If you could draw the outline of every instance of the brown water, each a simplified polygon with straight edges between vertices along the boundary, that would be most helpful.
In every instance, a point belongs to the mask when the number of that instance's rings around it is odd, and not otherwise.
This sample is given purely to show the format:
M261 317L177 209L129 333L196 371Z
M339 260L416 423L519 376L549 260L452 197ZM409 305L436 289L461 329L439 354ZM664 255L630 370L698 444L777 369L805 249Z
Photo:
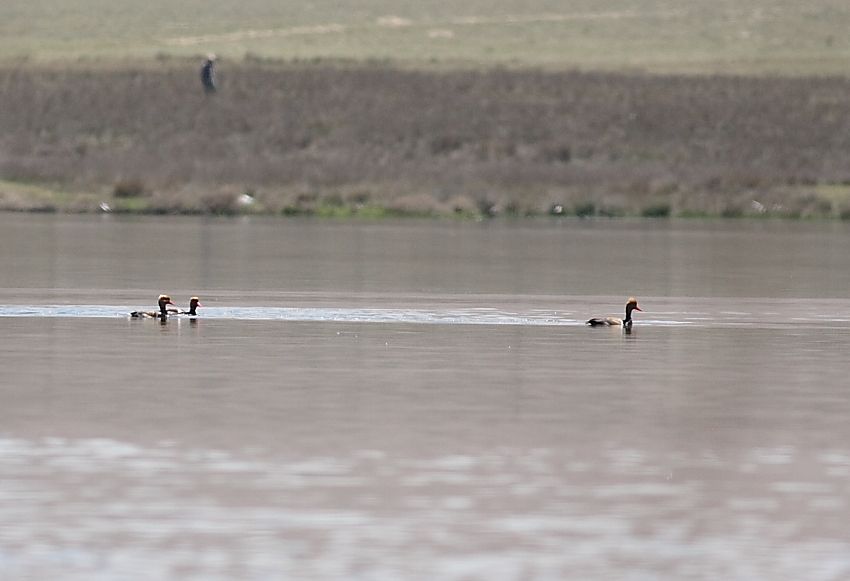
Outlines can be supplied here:
M850 226L841 223L699 222L344 223L254 219L226 220L0 215L0 579L563 579L567 578L842 579L850 577L850 257ZM129 309L150 308L163 290L181 303L198 293L205 305L198 320L138 321L125 317ZM619 314L628 295L637 295L643 309L631 334L582 326L590 315Z

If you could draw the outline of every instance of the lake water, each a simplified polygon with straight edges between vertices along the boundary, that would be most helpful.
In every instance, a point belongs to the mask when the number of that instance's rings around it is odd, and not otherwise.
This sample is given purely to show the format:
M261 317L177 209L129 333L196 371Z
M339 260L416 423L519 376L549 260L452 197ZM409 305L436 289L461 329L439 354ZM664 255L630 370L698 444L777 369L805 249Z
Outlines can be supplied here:
M850 579L850 225L836 222L712 221L345 222L267 219L140 218L3 214L0 228L0 579L517 579ZM184 305L197 293L204 304L197 319L131 320L128 311L153 307L160 291ZM631 294L642 306L632 333L583 326L591 315L618 315Z

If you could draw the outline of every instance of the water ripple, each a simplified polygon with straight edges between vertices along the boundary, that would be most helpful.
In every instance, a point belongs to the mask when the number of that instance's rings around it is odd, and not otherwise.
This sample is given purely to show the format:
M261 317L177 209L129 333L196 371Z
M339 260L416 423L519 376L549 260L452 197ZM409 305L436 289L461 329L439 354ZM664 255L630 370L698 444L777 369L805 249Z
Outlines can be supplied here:
M584 311L529 308L525 310L509 310L480 307L452 308L362 308L301 306L297 307L230 307L204 307L198 319L217 320L244 320L298 322L377 323L456 325L569 326L584 326L586 318ZM711 326L776 328L783 327L846 327L845 319L813 310L816 305L804 309L800 316L783 319L769 318L762 312L723 311L690 313L666 310L658 312L655 317L641 317L637 322L637 327L707 327ZM0 305L0 317L61 318L129 318L128 313L139 307L102 305ZM172 316L172 319L189 319L185 316Z
M489 308L479 308L459 310L444 310L355 308L268 307L205 307L201 319L263 320L275 321L389 323L442 324L455 325L575 325L584 323L576 319L561 316L550 311L525 313L507 312ZM63 305L56 306L15 305L11 306L0 306L0 317L126 318L133 307L123 306Z

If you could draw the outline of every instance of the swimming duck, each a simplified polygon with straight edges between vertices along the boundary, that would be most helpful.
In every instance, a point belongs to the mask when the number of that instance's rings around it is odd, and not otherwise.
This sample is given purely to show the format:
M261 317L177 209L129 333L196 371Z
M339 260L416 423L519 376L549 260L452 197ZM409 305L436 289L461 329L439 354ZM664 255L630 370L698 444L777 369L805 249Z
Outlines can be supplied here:
M158 298L159 311L134 311L130 313L130 317L135 318L154 318L166 320L168 315L166 305L173 304L170 295L161 294Z
M621 319L616 317L599 317L588 320L586 324L593 327L598 326L622 326L629 329L632 325L632 320L631 316L633 310L642 311L638 306L637 301L634 297L630 297L627 302L625 308L625 318Z
M200 300L198 296L194 296L190 298L188 311L182 311L176 308L166 309L169 314L197 316L196 308L200 306L204 306L199 302Z

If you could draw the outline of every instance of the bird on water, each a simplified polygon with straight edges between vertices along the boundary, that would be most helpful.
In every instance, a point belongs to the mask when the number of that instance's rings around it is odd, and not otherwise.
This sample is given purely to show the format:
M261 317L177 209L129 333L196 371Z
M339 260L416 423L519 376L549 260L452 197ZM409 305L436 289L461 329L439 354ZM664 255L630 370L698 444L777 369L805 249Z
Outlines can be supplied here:
M153 318L160 319L164 321L168 318L167 305L173 305L170 295L162 294L158 297L158 303L159 311L134 311L130 313L130 317L135 318Z
M188 311L184 311L177 308L171 308L167 309L168 314L180 315L197 316L198 314L196 311L198 307L203 306L200 302L199 297L195 296L190 298Z
M638 306L637 300L634 297L630 297L627 302L625 308L625 318L621 319L617 317L598 317L589 319L586 324L592 327L601 326L621 326L625 328L630 328L632 325L632 312L635 310L643 312Z

